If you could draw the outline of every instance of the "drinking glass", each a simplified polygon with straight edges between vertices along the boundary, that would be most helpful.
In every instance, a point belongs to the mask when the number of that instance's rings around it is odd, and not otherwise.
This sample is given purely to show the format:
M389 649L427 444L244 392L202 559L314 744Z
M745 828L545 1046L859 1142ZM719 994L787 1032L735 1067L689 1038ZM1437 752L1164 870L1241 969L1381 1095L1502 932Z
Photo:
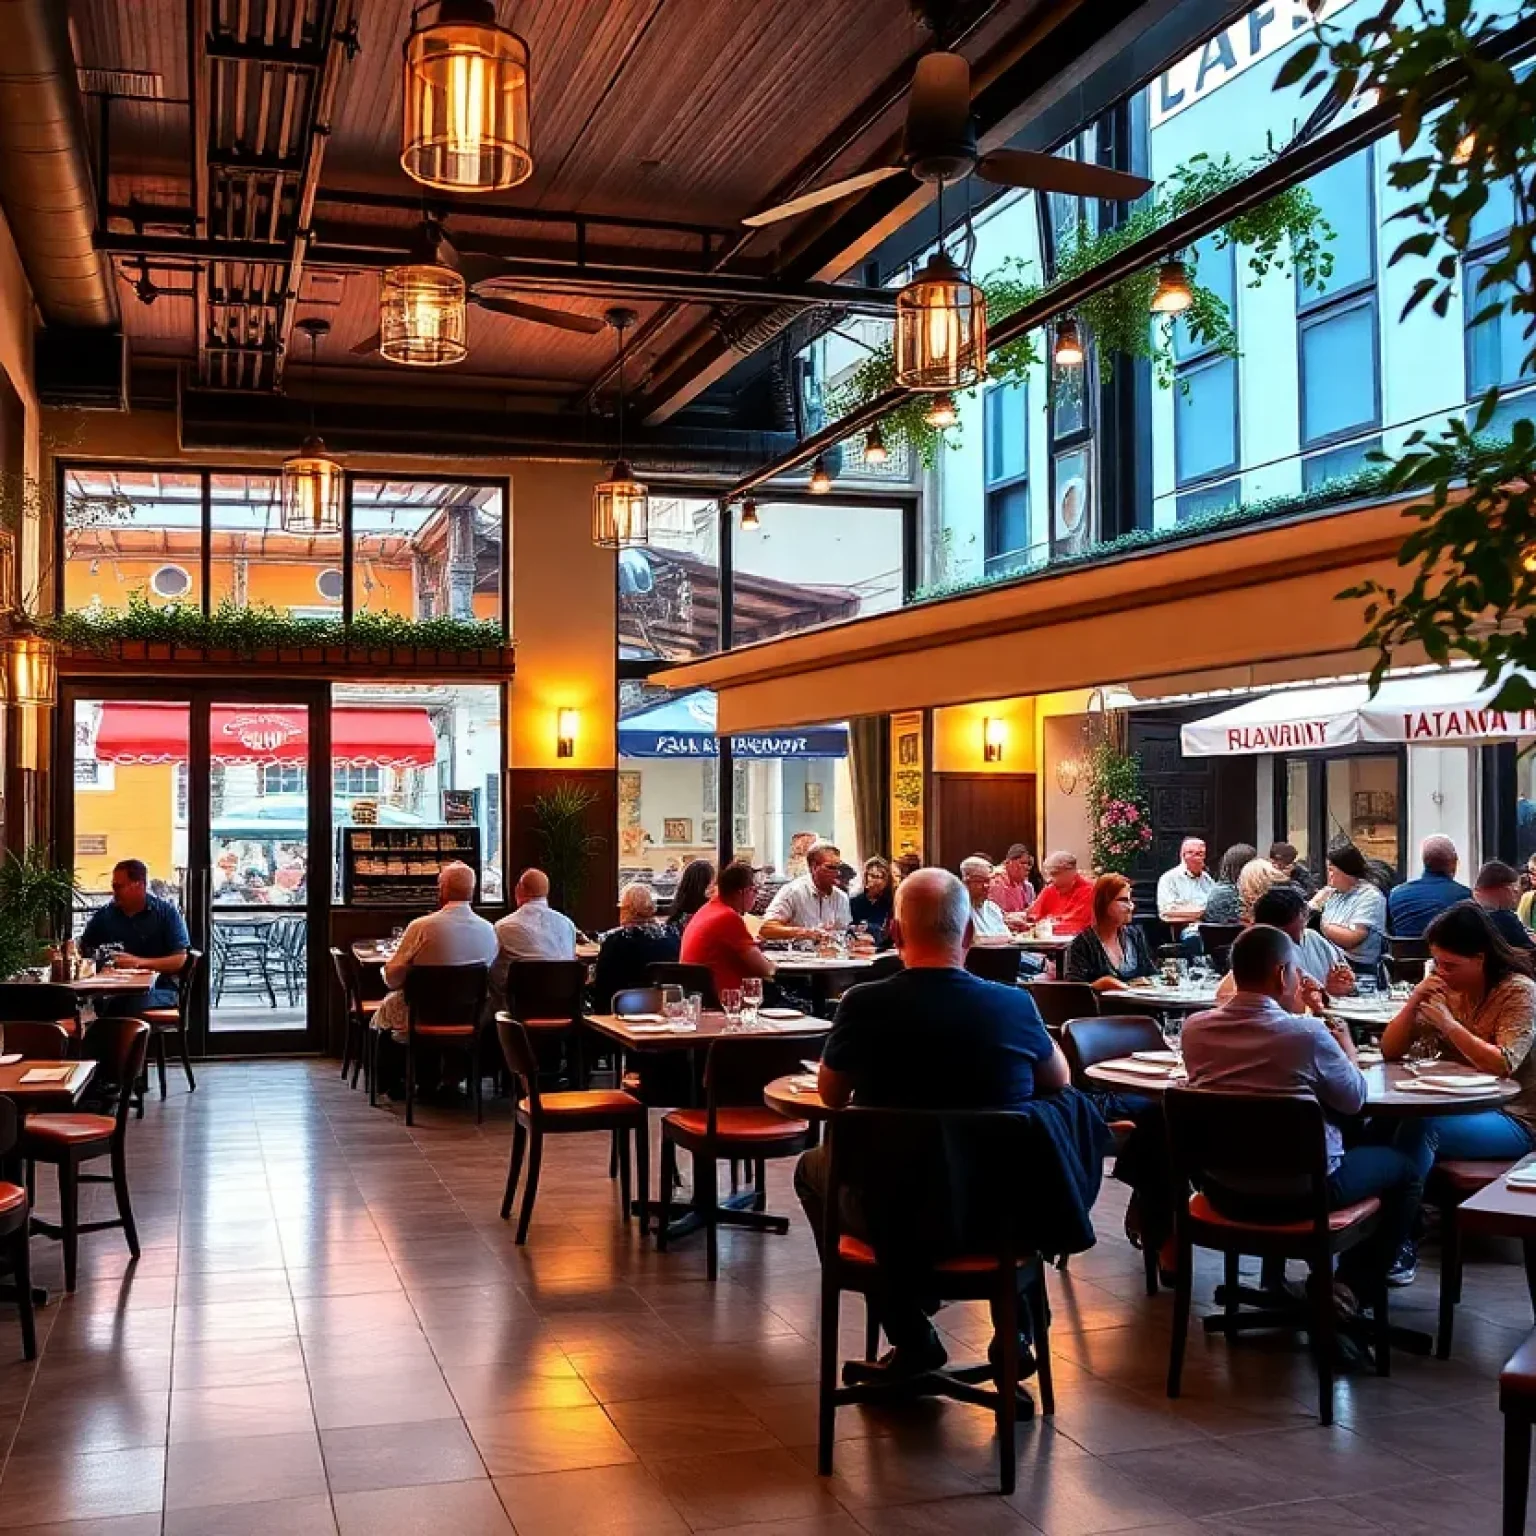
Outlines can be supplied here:
M1376 976L1361 974L1356 976L1356 994L1360 999L1374 1001L1378 991L1378 985Z
M1169 1013L1162 1017L1162 1032L1167 1048L1173 1052L1179 1066L1183 1067L1182 1042L1182 1032L1183 1018L1181 1014Z
M1413 1039L1405 1055L1405 1062L1410 1072L1416 1074L1435 1065L1441 1059L1442 1053L1439 1036L1432 1034L1420 1034Z
M686 1002L686 1017L689 1024L692 1028L697 1029L701 1019L703 1008L703 1001L701 993L694 992L687 995Z
M738 988L726 988L719 991L721 1006L726 1018L726 1029L731 1032L740 1028L743 1004L742 990Z
M681 985L669 984L662 987L662 1009L664 1017L669 1024L676 1024L686 1021L687 1005L685 994Z
M762 979L757 977L747 977L742 980L742 1021L745 1028L752 1028L756 1026L759 1009L762 1003L763 993Z

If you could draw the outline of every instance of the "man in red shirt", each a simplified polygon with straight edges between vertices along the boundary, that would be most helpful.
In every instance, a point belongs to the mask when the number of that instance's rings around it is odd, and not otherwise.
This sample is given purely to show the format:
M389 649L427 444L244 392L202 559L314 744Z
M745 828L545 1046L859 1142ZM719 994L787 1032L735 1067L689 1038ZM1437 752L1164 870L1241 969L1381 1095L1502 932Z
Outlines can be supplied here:
M736 860L719 871L714 897L690 919L683 933L680 962L708 965L717 995L724 989L739 989L744 977L753 976L768 979L774 975L774 963L756 944L742 917L752 906L757 880L751 865Z
M1040 895L1027 911L1027 918L1034 923L1045 918L1052 919L1056 934L1074 935L1091 925L1093 883L1079 872L1075 855L1066 851L1051 852L1041 866L1048 882Z

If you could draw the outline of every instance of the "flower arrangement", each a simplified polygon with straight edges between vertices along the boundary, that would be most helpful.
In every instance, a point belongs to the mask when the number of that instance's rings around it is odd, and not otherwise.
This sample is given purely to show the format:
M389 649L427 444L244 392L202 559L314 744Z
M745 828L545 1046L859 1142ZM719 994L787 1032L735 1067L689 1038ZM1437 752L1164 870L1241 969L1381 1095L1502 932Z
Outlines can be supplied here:
M1089 757L1086 794L1089 814L1092 861L1096 872L1126 873L1138 855L1149 849L1153 840L1153 829L1142 783L1140 757L1120 751L1113 743L1105 742L1095 747Z

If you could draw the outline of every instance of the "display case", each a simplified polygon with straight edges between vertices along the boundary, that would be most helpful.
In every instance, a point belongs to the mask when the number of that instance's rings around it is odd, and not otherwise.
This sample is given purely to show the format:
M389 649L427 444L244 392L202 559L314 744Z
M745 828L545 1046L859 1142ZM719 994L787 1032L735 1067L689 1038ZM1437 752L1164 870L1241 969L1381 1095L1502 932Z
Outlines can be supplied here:
M340 860L342 901L352 906L436 906L436 882L441 866L457 860L473 868L478 890L481 871L480 827L470 823L428 827L352 826L341 828Z

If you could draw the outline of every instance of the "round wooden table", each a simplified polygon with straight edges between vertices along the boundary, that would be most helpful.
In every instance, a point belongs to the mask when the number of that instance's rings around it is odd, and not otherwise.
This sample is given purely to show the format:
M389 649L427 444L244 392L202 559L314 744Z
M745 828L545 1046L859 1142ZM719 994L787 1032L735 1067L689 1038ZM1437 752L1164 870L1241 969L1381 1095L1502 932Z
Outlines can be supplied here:
M1469 1114L1495 1108L1517 1097L1520 1089L1514 1081L1502 1080L1490 1087L1466 1094L1404 1090L1398 1085L1416 1076L1404 1064L1393 1062L1362 1067L1367 1083L1367 1099L1361 1113L1411 1117ZM1148 1095L1161 1095L1173 1080L1167 1071L1155 1074L1128 1067L1129 1057L1088 1066L1084 1074L1090 1081ZM1426 1071L1425 1076L1454 1076L1457 1072L1452 1065Z
M805 1074L790 1074L775 1079L766 1085L763 1092L764 1101L767 1106L787 1118L816 1122L824 1120L836 1112L825 1104L814 1087L797 1089L794 1085L805 1080Z

